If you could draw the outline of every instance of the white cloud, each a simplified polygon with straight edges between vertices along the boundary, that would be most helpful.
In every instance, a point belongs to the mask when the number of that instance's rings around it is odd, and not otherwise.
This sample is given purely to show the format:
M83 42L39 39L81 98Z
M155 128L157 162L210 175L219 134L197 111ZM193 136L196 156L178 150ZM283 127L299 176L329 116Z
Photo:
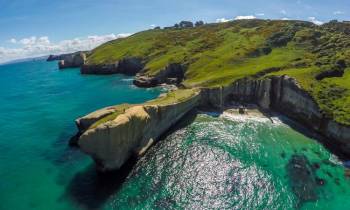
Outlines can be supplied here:
M222 23L232 21L232 19L220 18L218 19L216 19L217 24L218 23Z
M9 41L10 43L15 44L17 43L17 40L15 38L11 38Z
M155 28L157 26L155 24L151 24L150 26L151 28Z
M250 19L256 19L256 17L252 15L247 15L249 16L237 16L236 15L235 20Z
M313 23L317 25L322 25L324 22L317 20L316 17L309 17L308 19Z
M283 20L291 20L289 18L285 17L283 18L281 19Z
M282 9L280 12L281 14L286 15L287 14L286 10Z
M259 16L265 16L265 14L263 13L257 13L254 15Z
M21 39L18 41L14 38L8 40L12 43L18 46L15 48L10 48L0 47L0 63L16 59L48 55L51 54L59 54L73 52L83 50L89 50L94 48L108 41L129 36L130 34L108 34L99 36L97 35L89 36L81 38L77 38L69 40L65 40L55 43L51 42L47 36L38 37L34 36L26 38Z
M346 13L342 11L341 11L334 11L333 14L336 15L342 15Z

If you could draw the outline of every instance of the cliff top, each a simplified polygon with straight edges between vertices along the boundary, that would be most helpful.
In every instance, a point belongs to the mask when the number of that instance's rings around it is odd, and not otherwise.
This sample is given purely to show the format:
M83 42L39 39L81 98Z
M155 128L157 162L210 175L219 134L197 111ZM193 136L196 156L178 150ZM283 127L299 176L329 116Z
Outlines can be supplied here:
M102 45L93 50L87 59L87 64L111 64L128 57L140 57L145 64L142 73L149 76L156 75L170 64L182 64L186 69L183 85L187 87L205 87L224 86L244 77L258 78L271 75L288 75L297 79L300 85L313 97L325 114L343 124L350 125L350 39L349 32L350 24L345 22L332 22L319 26L309 22L301 21L261 20L238 20L225 23L200 25L192 28L178 28L156 29L140 32L127 38L115 40Z

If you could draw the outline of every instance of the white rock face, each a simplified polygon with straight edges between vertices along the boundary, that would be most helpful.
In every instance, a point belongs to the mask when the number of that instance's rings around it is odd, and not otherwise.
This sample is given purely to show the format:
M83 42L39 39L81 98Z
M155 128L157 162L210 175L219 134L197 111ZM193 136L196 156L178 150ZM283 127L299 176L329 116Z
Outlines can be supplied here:
M199 105L200 97L199 93L185 101L182 101L175 104L165 105L144 105L132 107L126 110L124 114L121 114L111 121L104 123L93 129L89 129L80 136L78 143L82 151L90 155L96 162L99 170L104 171L109 170L118 169L129 159L131 155L136 154L144 153L146 148L150 147L150 143L157 139L189 111ZM106 111L102 110L102 114Z
M321 134L329 139L339 151L350 156L350 127L335 122L323 116L317 104L308 93L301 89L295 80L286 76L274 77L261 80L252 80L242 79L227 87L203 89L195 95L183 101L168 105L143 105L131 107L111 121L104 123L93 129L88 129L93 123L113 112L113 107L106 108L95 112L77 120L77 124L82 133L78 141L80 148L94 159L97 164L99 169L103 171L108 170L118 169L134 154L138 155L144 153L147 148L188 112L192 109L198 106L206 106L219 108L223 108L224 103L229 100L254 103L258 104L263 109L270 109L275 110L289 117Z

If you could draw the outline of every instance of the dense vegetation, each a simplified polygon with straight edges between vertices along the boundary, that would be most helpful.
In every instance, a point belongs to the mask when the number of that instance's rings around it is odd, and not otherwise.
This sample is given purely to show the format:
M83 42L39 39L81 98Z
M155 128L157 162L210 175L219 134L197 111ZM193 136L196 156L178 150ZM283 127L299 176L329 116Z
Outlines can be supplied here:
M187 87L208 87L228 85L238 79L245 77L264 77L272 75L289 75L297 79L300 84L317 102L326 115L341 123L350 125L350 23L333 21L322 26L318 26L308 22L300 21L260 20L240 20L226 23L201 25L193 28L177 28L157 29L141 32L127 38L112 41L96 48L88 58L87 64L104 64L113 63L125 57L140 57L145 63L144 74L152 76L160 72L168 65L174 63L183 64L186 68L185 79L182 83Z

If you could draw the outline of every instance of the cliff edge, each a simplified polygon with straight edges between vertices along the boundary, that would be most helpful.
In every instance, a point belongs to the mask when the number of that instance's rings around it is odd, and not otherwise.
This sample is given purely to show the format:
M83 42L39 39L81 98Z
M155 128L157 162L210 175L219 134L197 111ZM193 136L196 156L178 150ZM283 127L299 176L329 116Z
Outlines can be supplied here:
M77 124L81 134L78 140L78 144L82 151L90 155L95 161L99 170L103 171L115 169L119 168L129 159L131 155L139 155L144 153L150 145L179 120L188 112L199 105L200 97L200 92L196 90L179 90L168 94L153 101L148 102L142 105L129 105L129 107L120 108L110 108L104 109L77 120Z
M180 90L168 93L167 95L141 105L128 105L124 104L119 106L110 107L97 111L77 120L77 125L81 133L78 142L79 148L94 159L99 169L103 171L117 169L121 167L131 155L139 155L145 152L147 148L172 126L182 118L186 113L195 108L200 106L222 108L228 103L235 102L242 102L255 103L265 110L272 110L277 111L287 116L304 125L310 129L326 137L328 142L337 148L339 153L350 158L350 127L338 123L324 115L316 103L309 94L299 86L295 79L285 76L273 76L262 79L241 79L226 87L212 88L190 89Z

